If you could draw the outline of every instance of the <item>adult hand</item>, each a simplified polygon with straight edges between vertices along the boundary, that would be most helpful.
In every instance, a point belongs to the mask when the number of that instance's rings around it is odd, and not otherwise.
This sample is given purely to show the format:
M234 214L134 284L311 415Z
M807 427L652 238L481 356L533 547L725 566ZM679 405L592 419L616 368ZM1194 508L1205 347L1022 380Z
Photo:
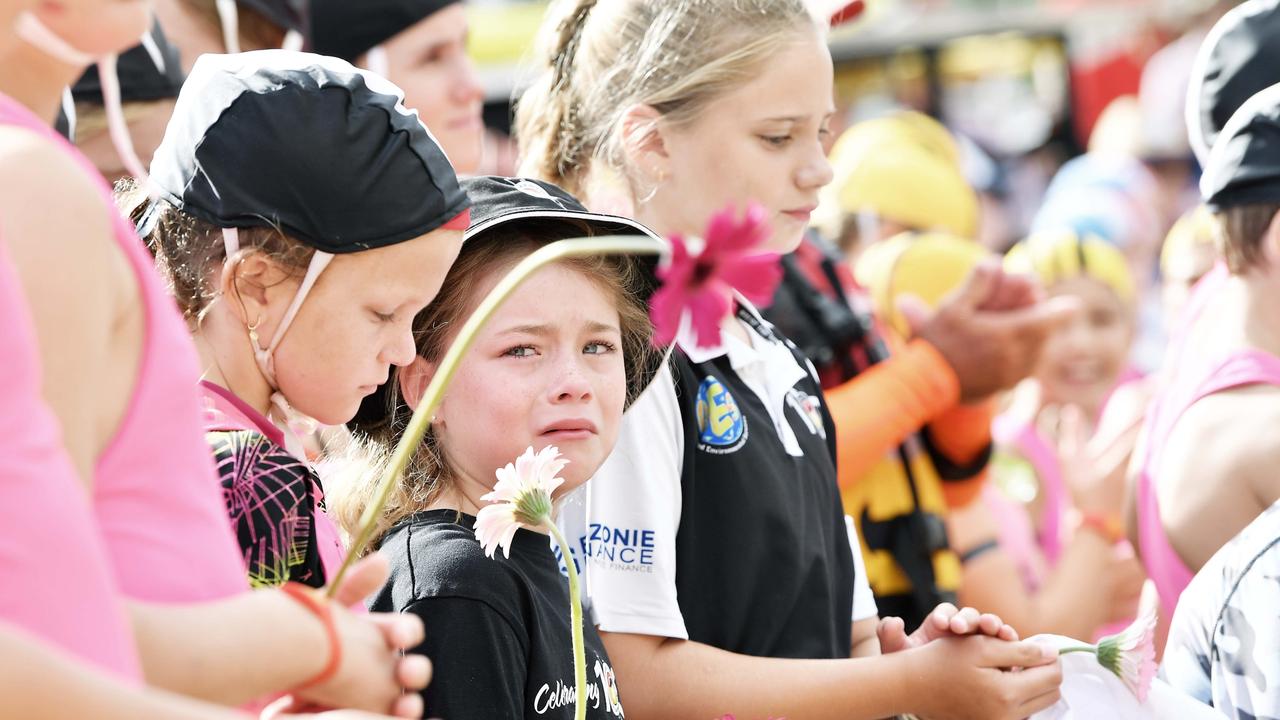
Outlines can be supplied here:
M999 616L990 613L980 614L975 608L967 607L961 610L949 603L943 603L936 607L919 627L909 637L905 632L905 626L902 620L896 617L887 617L881 620L877 628L877 633L882 655L917 648L943 637L954 637L975 634L981 634L1009 641L1018 641L1017 632L1012 626L1005 624Z
M1044 342L1052 331L1080 309L1079 300L1062 296L1044 301L1026 278L1005 274L996 261L985 261L974 268L963 286L950 295L932 313L918 298L903 296L897 304L914 335L930 343L947 360L959 379L962 403L974 402L1011 387L1030 374L1038 360Z
M334 617L341 643L342 661L336 674L325 683L298 693L293 709L346 708L390 714L401 718L419 718L423 711L420 691L427 686L431 673L430 661L423 655L403 653L421 644L424 634L421 620L411 614L374 613L356 614L345 609L378 589L388 577L389 569L385 556L374 554L353 565L343 585L335 594Z
M930 689L911 698L920 706L913 709L915 714L935 720L1013 720L1027 717L1054 704L1059 698L1062 673L1056 649L1033 642L1010 642L984 636L942 638L909 652L917 654L920 672L924 677L920 687Z

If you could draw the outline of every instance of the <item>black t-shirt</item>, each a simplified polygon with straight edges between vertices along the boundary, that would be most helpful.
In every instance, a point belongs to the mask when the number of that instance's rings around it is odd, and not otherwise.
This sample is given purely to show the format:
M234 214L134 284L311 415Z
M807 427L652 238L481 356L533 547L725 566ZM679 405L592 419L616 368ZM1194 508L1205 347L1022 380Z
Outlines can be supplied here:
M392 529L379 550L391 560L390 580L368 605L373 611L412 612L425 622L425 642L414 650L431 658L435 672L424 694L426 716L453 720L515 718L573 718L575 690L568 587L547 536L521 529L515 534L509 558L485 556L473 532L475 517L450 510L423 511ZM596 720L624 717L613 671L598 633L590 622L584 622L588 690L587 717Z

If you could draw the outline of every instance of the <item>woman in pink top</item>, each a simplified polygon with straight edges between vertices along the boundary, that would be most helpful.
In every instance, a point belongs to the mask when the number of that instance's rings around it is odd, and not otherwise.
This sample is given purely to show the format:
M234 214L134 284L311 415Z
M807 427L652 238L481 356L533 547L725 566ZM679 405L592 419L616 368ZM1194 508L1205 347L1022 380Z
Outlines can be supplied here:
M1037 277L1051 295L1074 297L1081 305L1081 313L1050 336L1033 378L1020 388L1012 407L997 419L992 434L1000 446L982 502L956 512L949 521L965 567L960 600L1008 617L1021 634L1052 633L1090 639L1107 623L1130 619L1141 585L1141 572L1121 534L1119 511L1124 491L1123 473L1137 433L1143 394L1134 385L1112 392L1134 374L1126 368L1134 331L1134 285L1123 253L1099 239L1068 232L1036 234L1009 252L1007 269ZM1091 582L1097 590L1081 594L1079 586Z
M322 489L294 430L311 419L337 426L352 419L364 398L386 379L392 366L406 365L414 358L412 319L433 298L461 246L470 207L447 158L415 114L403 107L401 91L385 80L335 58L280 51L257 51L236 55L207 55L198 59L179 96L170 124L152 162L152 183L160 197L150 202L140 189L126 199L183 312L202 356L207 440L217 463L225 498L253 586L270 586L293 580L320 588L337 572L343 553L335 526L324 510Z
M1233 114L1213 147L1201 183L1202 196L1218 221L1226 267L1205 276L1188 306L1184 331L1174 340L1169 370L1149 412L1135 497L1141 557L1159 593L1163 609L1170 614L1191 577L1214 553L1280 497L1280 478L1275 471L1280 455L1280 367L1280 229L1280 156L1274 139L1280 131L1280 86L1273 86L1255 95Z
M0 66L24 70L0 73L0 217L39 340L44 398L62 425L63 442L90 494L115 579L132 606L135 633L148 683L229 704L238 704L295 687L317 675L333 651L321 624L302 606L280 593L250 594L202 437L196 391L196 357L180 318L153 273L146 250L112 206L108 189L86 160L49 129L63 90L93 58L133 44L148 25L148 4L140 1L80 0L72 6L50 1L21 16L19 41L0 51ZM403 699L400 691L423 685L429 668L422 658L397 659L397 649L415 645L421 624L388 618L359 619L338 608L336 623L344 660L332 680L306 692L307 699L328 705L415 713L416 692ZM378 568L369 568L360 582L342 590L348 601L356 601ZM219 627L218 633L191 633L192 627Z
M127 619L87 497L62 446L57 421L40 396L40 376L34 332L4 245L0 243L0 368L0 398L0 503L0 588L0 619L18 626L122 678L138 681L141 671Z

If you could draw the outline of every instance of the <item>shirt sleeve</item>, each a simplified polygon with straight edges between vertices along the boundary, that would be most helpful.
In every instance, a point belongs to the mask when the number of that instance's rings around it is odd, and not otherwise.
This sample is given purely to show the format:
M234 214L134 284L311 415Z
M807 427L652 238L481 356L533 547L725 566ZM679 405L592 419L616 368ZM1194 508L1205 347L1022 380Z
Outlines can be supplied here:
M677 599L675 542L681 514L681 480L684 446L682 417L671 372L663 371L626 412L614 451L588 484L586 526L576 544L587 558L586 584L593 621L602 631L642 634L685 639L689 638Z
M845 520L848 537L852 552L854 564L853 611L852 618L853 622L875 617L879 612L867 578L865 563L853 518L846 515Z
M839 484L843 488L851 487L864 477L872 466L910 434L916 432L940 413L955 405L959 397L959 382L954 372L940 353L925 341L917 339L908 344L899 352L841 385L826 391L826 400L836 428Z
M432 681L422 692L426 717L442 717L451 720L483 720L524 717L524 700L527 672L528 640L516 632L502 614L480 600L456 597L435 597L416 600L404 610L421 618L425 627L425 641L411 652L426 655L432 662Z

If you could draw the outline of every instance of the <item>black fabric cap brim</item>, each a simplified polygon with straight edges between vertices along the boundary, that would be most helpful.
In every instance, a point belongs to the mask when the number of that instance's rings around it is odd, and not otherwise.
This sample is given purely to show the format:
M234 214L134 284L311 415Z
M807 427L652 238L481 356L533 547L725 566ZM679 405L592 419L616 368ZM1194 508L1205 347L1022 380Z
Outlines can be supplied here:
M310 26L312 49L319 54L335 56L353 62L372 48L383 43L438 11L462 0L312 0L310 8Z
M122 53L117 60L117 72L122 102L146 102L177 97L185 80L178 49L168 41L158 23L148 32L162 59L163 71L156 63L149 50L140 44ZM103 101L101 82L96 64L89 67L71 89L74 101L101 105Z
M1228 122L1212 151L1201 180L1201 190L1205 202L1213 211L1241 205L1280 202L1280 82L1256 95L1246 102Z

